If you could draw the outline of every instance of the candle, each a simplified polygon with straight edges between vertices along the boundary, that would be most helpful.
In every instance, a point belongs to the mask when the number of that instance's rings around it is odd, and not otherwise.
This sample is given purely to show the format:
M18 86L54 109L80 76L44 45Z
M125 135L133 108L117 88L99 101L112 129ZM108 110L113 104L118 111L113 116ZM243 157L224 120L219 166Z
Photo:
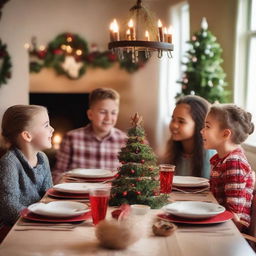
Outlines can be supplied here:
M119 31L118 24L115 18L112 23L110 25L110 40L111 42L115 41L119 41Z
M118 24L116 20L117 19L114 19L113 24L113 31L114 39L115 41L119 41L119 29Z
M146 29L145 33L145 37L146 41L150 41L149 33Z
M134 25L132 18L131 20L130 18L130 21L128 23L129 31L130 29L131 40L135 40L136 36L135 38Z
M110 41L113 42L114 40L113 26L113 22L112 21L109 28L110 30Z
M163 31L164 42L167 42L167 28L165 27L164 26Z
M131 38L130 29L127 29L126 34L126 38L127 40L131 40Z
M158 26L159 36L159 41L162 42L163 40L163 30L161 21L159 18L158 22Z
M172 26L170 26L167 31L167 40L165 40L169 43L172 43L172 37L173 31Z

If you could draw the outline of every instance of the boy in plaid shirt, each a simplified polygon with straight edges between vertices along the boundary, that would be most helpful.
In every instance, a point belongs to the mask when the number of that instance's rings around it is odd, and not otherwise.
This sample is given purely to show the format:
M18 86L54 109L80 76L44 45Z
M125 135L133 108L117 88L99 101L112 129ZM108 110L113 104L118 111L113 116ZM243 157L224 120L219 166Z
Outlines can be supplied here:
M233 220L240 230L249 226L251 217L250 216L254 185L255 180L254 173L249 164L240 145L254 130L254 126L251 120L251 114L234 105L228 104L221 104L212 106L206 118L205 125L201 132L204 140L204 147L207 149L216 149L217 153L210 159L211 167L210 187L212 192L220 204L226 207L227 210L233 212L234 216Z
M53 179L55 184L59 182L64 172L76 168L90 168L117 169L120 164L117 157L121 147L125 145L126 138L126 134L120 130L114 127L117 121L119 110L119 102L120 98L118 93L115 90L107 88L99 88L91 91L89 98L89 108L87 112L87 115L91 123L84 127L73 130L68 132L63 139L60 148L57 153L56 158L56 164L53 173Z

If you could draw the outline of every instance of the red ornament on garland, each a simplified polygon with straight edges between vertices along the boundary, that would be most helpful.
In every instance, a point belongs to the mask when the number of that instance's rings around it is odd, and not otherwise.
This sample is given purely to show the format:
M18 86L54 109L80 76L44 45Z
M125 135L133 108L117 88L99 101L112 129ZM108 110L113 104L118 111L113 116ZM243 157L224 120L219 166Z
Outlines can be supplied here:
M138 196L139 195L142 193L139 191L136 192Z
M143 160L142 158L141 163L144 164L145 162L144 158Z
M135 172L135 170L132 169L131 172L133 175Z
M124 197L125 196L127 195L127 191L125 191L122 193Z
M55 49L53 52L54 54L59 55L63 54L63 51L60 49Z

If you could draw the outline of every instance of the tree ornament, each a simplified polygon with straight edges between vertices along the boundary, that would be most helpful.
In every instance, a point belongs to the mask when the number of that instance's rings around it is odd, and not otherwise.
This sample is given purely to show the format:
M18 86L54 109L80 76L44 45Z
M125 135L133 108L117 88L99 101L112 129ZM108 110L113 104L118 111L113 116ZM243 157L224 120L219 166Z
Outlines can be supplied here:
M144 164L145 162L144 158L143 160L142 158L141 163Z
M137 195L141 195L141 192L139 191L136 192Z
M127 191L125 191L122 193L124 197L125 196L127 195Z
M197 58L195 57L193 57L192 60L192 62L197 62Z
M197 39L197 37L196 36L192 36L192 41L196 41Z
M133 175L135 172L135 170L132 169L131 172Z
M207 30L208 29L208 25L207 21L205 17L203 17L201 23L201 27L203 30Z
M202 34L203 37L207 37L207 32L205 30Z

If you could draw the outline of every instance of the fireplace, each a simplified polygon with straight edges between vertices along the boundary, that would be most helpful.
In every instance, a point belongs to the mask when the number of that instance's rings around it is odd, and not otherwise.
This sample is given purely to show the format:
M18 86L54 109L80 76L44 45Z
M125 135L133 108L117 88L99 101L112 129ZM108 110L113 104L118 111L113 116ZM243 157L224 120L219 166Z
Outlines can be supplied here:
M89 93L74 93L70 94L58 93L30 93L29 98L29 103L32 104L45 106L48 109L51 126L55 129L53 139L53 149L46 151L50 161L51 166L53 166L55 161L55 152L58 148L62 138L67 131L84 126L89 122L86 113L87 108L88 110L88 101Z
M29 100L30 104L42 105L47 107L51 124L55 130L55 133L59 133L63 135L69 130L81 127L88 123L89 121L86 115L86 111L88 108L88 98L89 94L81 94L76 93L70 94L48 93L30 93Z

